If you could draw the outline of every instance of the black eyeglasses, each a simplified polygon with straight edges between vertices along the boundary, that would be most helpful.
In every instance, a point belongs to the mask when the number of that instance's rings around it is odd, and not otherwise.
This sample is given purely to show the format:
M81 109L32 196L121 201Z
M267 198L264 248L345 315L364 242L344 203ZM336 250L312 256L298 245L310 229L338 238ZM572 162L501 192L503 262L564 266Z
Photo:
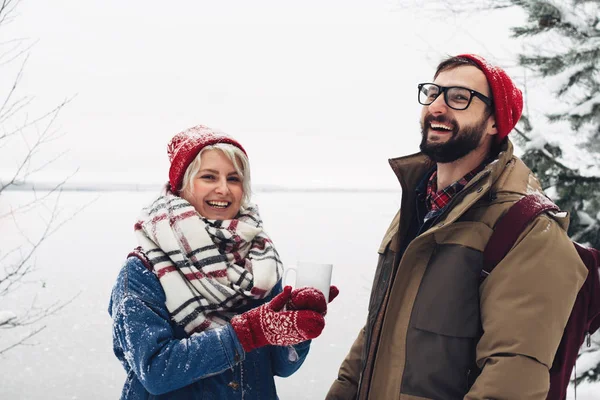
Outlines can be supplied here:
M488 106L491 107L493 103L491 99L484 95L474 90L462 87L455 86L447 87L440 86L432 83L422 83L418 85L418 100L421 105L431 105L441 93L443 93L446 104L451 108L455 110L464 110L468 108L474 96L477 97Z

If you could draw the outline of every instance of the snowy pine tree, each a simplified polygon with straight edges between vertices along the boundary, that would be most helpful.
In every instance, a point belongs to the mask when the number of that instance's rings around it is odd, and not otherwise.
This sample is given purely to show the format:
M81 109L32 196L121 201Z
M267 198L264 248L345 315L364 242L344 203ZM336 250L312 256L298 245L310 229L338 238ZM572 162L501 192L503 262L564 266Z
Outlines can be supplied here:
M563 152L558 144L547 144L542 148L532 148L525 152L524 159L540 178L545 187L553 188L558 205L572 213L569 233L575 240L600 248L600 177L592 175L600 157L600 74L598 69L600 62L600 0L513 0L514 4L527 12L528 20L525 26L513 28L515 37L531 36L535 45L529 53L519 55L519 64L534 71L542 78L549 78L560 83L556 89L556 95L561 101L563 110L548 115L550 121L569 121L572 132L564 132L565 140L570 137L586 147L589 152L589 168L582 170L568 167L568 163L562 162ZM540 42L547 44L539 47Z
M570 237L577 241L600 249L600 84L600 0L510 0L511 5L519 7L526 12L527 21L524 26L513 28L514 36L522 39L525 44L530 43L531 47L519 56L519 63L536 74L544 82L559 83L553 90L560 103L559 111L547 115L549 122L567 121L561 143L576 142L586 153L587 164L571 165L560 143L548 142L533 146L526 144L523 159L541 180L544 187L562 209L571 212ZM578 360L576 384L586 381L600 381L600 334L595 334L591 346L584 345ZM544 137L543 124L524 119L520 125L525 141L539 144L539 138Z

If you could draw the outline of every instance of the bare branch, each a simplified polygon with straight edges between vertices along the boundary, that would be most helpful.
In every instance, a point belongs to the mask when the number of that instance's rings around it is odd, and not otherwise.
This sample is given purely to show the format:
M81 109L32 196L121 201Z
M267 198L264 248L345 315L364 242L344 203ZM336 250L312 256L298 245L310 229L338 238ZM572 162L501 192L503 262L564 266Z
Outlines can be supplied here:
M35 306L36 298L33 302L27 313L20 317L11 316L0 322L0 329L11 329L27 327L57 313L75 300L81 293L81 291L65 302L56 302L46 307L40 308ZM14 343L4 348L0 349L0 355L18 346L33 345L27 342L47 327L45 325L36 328Z
M50 224L46 224L44 231L37 241L33 242L21 231L21 235L28 241L31 247L25 255L21 257L16 264L5 268L5 275L0 280L0 296L3 296L9 293L16 284L22 281L24 277L30 273L34 269L34 264L29 262L41 244L49 237L51 228ZM15 221L18 230L19 229L18 225ZM53 219L54 215L50 218Z
M480 0L476 1L470 0L464 0L425 2L414 0L398 0L398 5L399 9L417 9L422 11L424 7L428 11L439 12L446 15L450 14L454 14L458 15L473 12L480 12L492 10L509 8L514 6L515 4L509 0Z
M9 44L13 44L12 48L5 50L0 56L0 66L3 66L9 64L13 61L29 53L29 52L37 42L33 42L24 47L24 44L29 41L27 38L20 38L5 42L1 43L0 42L0 46Z
M0 27L8 23L12 17L12 15L17 6L20 2L20 0L2 0L0 7Z
M0 140L7 137L23 131L24 130L34 125L55 114L58 114L63 107L71 101L74 97L66 99L53 109L31 121L24 123L17 128L4 134L0 136Z
M0 297L12 292L17 286L16 285L23 282L24 278L34 270L35 266L31 261L38 248L50 237L55 233L65 224L74 218L85 209L98 199L96 198L86 203L70 214L68 218L64 218L59 221L58 218L60 214L58 208L60 201L60 197L65 180L56 186L58 195L51 210L49 210L50 219L46 221L44 230L36 241L31 241L28 237L19 227L16 218L13 213L12 215L15 220L15 226L20 232L22 237L28 242L30 247L26 253L21 255L18 262L5 268L4 276L0 276ZM44 203L35 202L32 206L38 207ZM0 262L8 257L7 253ZM18 249L13 249L10 253L14 253Z
M33 100L31 96L21 96L18 89L28 60L28 54L34 44L25 39L18 38L1 42L0 67L21 60L11 86L6 88L7 92L0 101L0 149L7 151L7 145L14 136L20 134L25 147L22 158L18 152L18 163L8 178L0 180L0 195L9 188L19 184L35 172L46 169L64 154L63 152L53 156L44 155L43 152L49 144L60 136L55 126L60 111L72 99L66 99L52 110L32 119L28 117L26 110ZM10 210L0 215L0 219L11 218L20 237L18 246L7 252L0 253L0 300L4 300L6 295L20 288L22 284L33 283L29 278L35 269L34 257L42 244L67 222L88 206L91 202L83 206L66 218L61 215L59 207L62 190L70 175L57 184L50 190L39 197L34 187L32 200L14 207L9 206ZM0 318L0 329L20 329L36 324L63 309L77 297L79 293L65 302L58 301L48 306L38 306L35 299L26 311L15 315L4 311ZM39 209L43 214L36 219L42 224L40 234L28 236L19 223L19 217L24 213ZM0 0L0 29L12 19L20 0ZM45 329L45 326L38 326L9 346L0 349L0 355L18 346L32 345L31 339ZM55 197L52 206L48 201L51 197Z
M22 77L23 73L28 57L27 56L23 62L22 62L17 75L14 80L12 86L7 95L3 103L0 107L0 118L6 119L6 115L10 113L10 110L14 108L14 106L9 106L10 101L15 92ZM7 106L9 109L9 111L6 111Z
M43 146L55 139L56 133L50 130L62 109L71 99L66 99L51 111L43 115L30 123L25 124L21 129L49 118L42 132L38 134L33 144L28 144L25 136L23 134L23 139L30 149L28 151L19 163L11 177L6 181L0 181L0 194L9 187L15 184L20 180L24 180L31 174L47 167L65 154L65 152L59 154L37 167L32 169L30 165L34 156L40 151ZM0 140L10 135L14 133L7 133L4 137L0 137Z
M42 307L36 306L37 298L33 300L33 301L27 312L19 317L8 318L4 324L0 323L0 329L9 329L28 326L32 325L46 318L51 315L55 314L74 301L81 293L80 291L68 300L63 302L55 302L48 306Z
M42 326L35 329L19 340L11 345L2 349L0 349L0 355L1 355L14 348L18 346L21 346L28 345L27 341L38 334L43 330L47 327L46 326Z

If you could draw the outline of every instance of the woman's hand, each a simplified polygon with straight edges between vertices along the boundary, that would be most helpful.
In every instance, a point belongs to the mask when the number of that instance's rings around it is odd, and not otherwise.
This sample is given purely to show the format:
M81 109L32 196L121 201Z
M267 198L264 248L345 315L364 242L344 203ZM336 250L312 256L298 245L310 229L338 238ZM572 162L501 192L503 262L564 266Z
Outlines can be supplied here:
M290 301L286 305L286 310L310 310L315 311L325 316L327 312L327 303L323 294L320 290L309 287L301 287L303 288L294 289L291 293ZM329 295L329 304L336 298L339 293L337 286L330 286Z
M283 291L269 302L232 318L230 322L242 346L246 352L267 345L276 345L283 346L297 344L318 337L324 328L325 322L321 314L312 310L304 310L282 311L283 307L290 301L292 290L290 286L286 286ZM318 292L322 296L324 302L324 296Z

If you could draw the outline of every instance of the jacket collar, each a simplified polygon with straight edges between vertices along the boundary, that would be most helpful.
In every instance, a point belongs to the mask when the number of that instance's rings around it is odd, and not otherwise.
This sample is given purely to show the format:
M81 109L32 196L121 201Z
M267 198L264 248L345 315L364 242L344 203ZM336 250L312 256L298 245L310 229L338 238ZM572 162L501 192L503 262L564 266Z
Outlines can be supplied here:
M396 175L402 188L403 192L414 190L427 172L433 168L436 164L429 158L420 152L411 155L389 159L389 164ZM506 140L501 146L500 151L497 158L490 162L479 175L484 174L489 175L490 182L496 182L504 170L504 166L512 159L513 153L513 146L510 140Z
M492 199L498 191L505 189L508 174L506 170L507 165L513 160L513 144L507 139L501 146L497 157L493 160L478 174L473 178L461 192L462 200L453 206L446 215L445 220L450 223L461 215L488 192ZM426 173L434 167L436 163L420 152L412 155L395 158L389 160L390 165L397 177L402 189L402 203L403 207L412 205L416 196L416 189ZM529 176L529 170L525 167L525 171L521 171L522 175ZM516 190L517 193L525 191L525 187L521 190Z

